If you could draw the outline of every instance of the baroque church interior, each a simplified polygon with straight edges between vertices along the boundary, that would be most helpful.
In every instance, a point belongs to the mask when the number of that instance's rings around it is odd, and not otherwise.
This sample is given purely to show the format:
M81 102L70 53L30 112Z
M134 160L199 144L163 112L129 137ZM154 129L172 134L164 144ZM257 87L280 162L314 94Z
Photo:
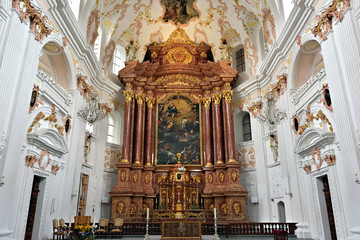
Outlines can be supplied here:
M163 239L201 239L201 235L217 236L267 235L281 240L290 235L305 239L360 239L360 106L360 36L360 0L57 0L0 0L0 204L0 239L52 239L57 236L80 240L80 232L99 237L136 235L150 239L152 235L161 235ZM91 226L91 230L75 227L82 222Z

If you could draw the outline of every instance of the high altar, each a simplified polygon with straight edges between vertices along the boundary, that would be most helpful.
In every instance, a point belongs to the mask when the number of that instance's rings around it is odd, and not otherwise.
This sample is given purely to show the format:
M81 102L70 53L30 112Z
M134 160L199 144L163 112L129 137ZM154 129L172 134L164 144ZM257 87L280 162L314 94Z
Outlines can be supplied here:
M218 217L223 221L246 221L246 209L245 198L247 194L240 183L239 176L239 164L235 159L234 127L231 104L232 96L232 85L237 79L237 71L230 66L230 62L213 62L211 47L203 42L198 44L191 41L183 29L177 28L165 43L153 43L148 46L144 62L135 61L127 62L125 67L119 73L118 77L124 83L125 109L123 150L121 163L117 164L118 172L117 184L111 193L112 199L112 217L119 217L134 221L144 217L147 208L154 210L154 219L167 218L184 218L197 217L205 220L213 217L211 213L214 208L218 209Z

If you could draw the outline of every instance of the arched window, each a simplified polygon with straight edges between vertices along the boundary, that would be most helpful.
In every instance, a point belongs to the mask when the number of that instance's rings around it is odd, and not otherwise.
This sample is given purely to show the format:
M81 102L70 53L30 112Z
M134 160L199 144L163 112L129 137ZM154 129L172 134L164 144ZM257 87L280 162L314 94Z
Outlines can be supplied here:
M121 132L120 125L120 114L116 112L112 112L109 116L108 128L108 132L107 141L108 143L119 144L120 144L120 130Z
M244 48L242 48L237 51L236 52L236 70L240 73L245 72L246 68L245 67L245 61Z
M243 141L251 141L252 139L251 133L251 129L250 114L248 113L246 113L243 118L242 121L243 137Z
M117 45L114 52L113 61L113 73L117 75L120 70L125 67L125 62L124 64L126 57L126 53L125 49L121 46Z

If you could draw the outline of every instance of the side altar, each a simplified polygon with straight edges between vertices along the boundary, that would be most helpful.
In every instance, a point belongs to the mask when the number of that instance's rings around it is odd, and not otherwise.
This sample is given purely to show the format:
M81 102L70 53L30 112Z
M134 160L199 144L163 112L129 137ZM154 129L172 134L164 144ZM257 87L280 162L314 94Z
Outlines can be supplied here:
M125 102L124 133L122 159L118 165L118 176L117 183L110 195L112 199L112 218L122 217L127 221L137 221L144 218L147 208L152 209L154 219L169 218L187 218L196 217L205 221L213 218L211 213L215 207L218 211L218 217L223 221L246 222L246 209L245 198L247 194L240 183L239 172L240 165L235 159L235 147L233 117L231 105L232 97L232 87L238 76L237 71L230 66L230 62L214 62L210 46L203 42L197 43L192 42L183 29L177 28L165 43L153 43L148 46L144 62L134 61L126 62L125 67L119 73L118 77L125 87L123 91Z

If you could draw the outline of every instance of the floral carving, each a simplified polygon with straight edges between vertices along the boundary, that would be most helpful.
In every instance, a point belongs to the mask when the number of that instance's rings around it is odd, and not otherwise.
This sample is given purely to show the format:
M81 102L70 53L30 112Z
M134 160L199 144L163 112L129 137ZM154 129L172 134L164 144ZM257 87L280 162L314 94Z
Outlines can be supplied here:
M250 77L254 77L256 74L256 68L258 61L258 57L256 54L255 47L252 43L249 37L244 40L244 44L245 56L248 61L250 65L249 73Z
M52 165L51 167L51 171L55 176L60 168L58 165Z
M270 45L273 45L276 41L276 39L275 22L274 16L272 15L271 10L270 8L264 8L263 10L262 8L263 16L262 14L263 23L264 35L267 41ZM271 33L270 35L270 31L268 28L268 21L270 24L271 29ZM272 38L271 36L272 34Z
M43 15L39 9L32 4L30 0L13 0L13 2L12 7L16 9L19 13L21 22L28 21L29 19L30 23L30 30L32 30L35 34L36 35L35 40L40 41L41 41L50 34L52 30L51 29L48 25L47 22L47 16Z
M101 110L105 112L105 115L108 116L109 114L112 110L112 109L109 105L108 103L102 103L100 104L99 105Z
M82 96L84 96L86 98L89 92L95 89L94 88L93 86L89 86L86 81L87 80L87 76L79 76L77 80L77 87L79 90Z
M92 10L89 16L87 25L86 38L87 40L90 45L94 45L95 41L98 36L98 31L100 20L100 13L98 9L93 9L95 10Z
M256 118L259 113L260 113L262 105L262 102L258 101L260 102L255 102L251 103L250 107L248 107L248 111L250 112L252 116Z
M323 159L321 158L320 151L319 149L313 149L312 154L312 159L317 171L320 170L321 166L323 162ZM316 161L315 156L317 156L317 159L320 161L318 162Z
M38 158L37 160L36 156L26 156L25 161L25 165L31 167L33 167L36 162L38 162Z
M303 168L307 175L308 174L311 172L311 165L305 165Z
M40 169L44 171L48 166L50 163L50 158L48 150L42 150L40 153L40 158L38 160L38 165ZM47 160L45 165L43 166L42 167L42 162L45 158L46 156L47 158Z
M333 20L337 21L338 19L340 22L344 19L343 13L344 13L346 9L350 7L350 0L333 0L333 3L323 11L321 15L317 15L315 18L317 22L317 24L311 30L311 31L314 36L319 38L319 40L327 40L327 36L326 36L329 31L332 30L332 22Z
M319 118L322 122L320 123L320 127L323 127L323 123L327 125L330 132L333 132L333 128L331 123L323 112L320 109L316 115L313 115L310 110L310 105L308 105L306 113L306 123L300 126L299 127L298 135L302 135L303 133L306 129L311 127L314 120L319 120Z
M278 82L271 86L271 93L273 93L277 98L284 93L284 92L287 87L287 79L286 75L279 75L278 77L277 75Z

